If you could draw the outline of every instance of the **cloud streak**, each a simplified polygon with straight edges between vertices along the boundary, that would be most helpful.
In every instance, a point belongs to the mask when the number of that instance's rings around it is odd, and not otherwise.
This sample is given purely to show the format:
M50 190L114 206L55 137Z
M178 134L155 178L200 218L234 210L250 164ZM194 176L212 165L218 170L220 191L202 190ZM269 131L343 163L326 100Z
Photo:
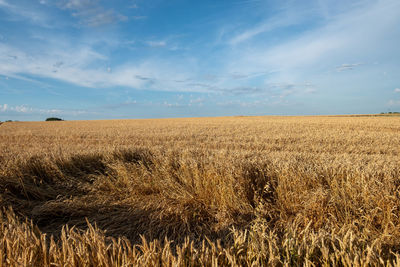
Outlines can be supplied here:
M8 8L13 7L13 6L9 4L9 3L4 0L0 0L0 5L1 7L5 7Z
M151 47L165 47L167 45L166 41L147 41L146 44Z
M121 14L112 9L107 9L100 5L98 1L94 0L67 0L65 1L60 1L58 6L63 9L72 11L72 16L79 18L80 23L92 27L98 27L123 21L127 21L128 17Z
M303 12L289 12L289 10L286 10L274 16L251 28L245 30L235 35L228 40L228 45L238 45L251 40L259 35L275 31L280 29L298 24L308 15Z
M52 28L53 26L49 23L50 19L50 17L41 11L40 10L36 10L23 6L19 6L12 4L11 4L5 0L0 0L0 9L3 9L11 20L25 20L30 22L34 24L34 25L38 25L45 28Z
M67 115L76 116L84 114L87 114L88 112L84 110L73 110L51 109L46 109L31 107L27 105L18 105L14 106L6 104L0 104L0 114L13 114L17 113L18 114L39 115Z
M339 73L340 72L348 70L352 70L358 66L363 65L362 63L357 63L353 64L343 64L339 66L336 67L336 69Z

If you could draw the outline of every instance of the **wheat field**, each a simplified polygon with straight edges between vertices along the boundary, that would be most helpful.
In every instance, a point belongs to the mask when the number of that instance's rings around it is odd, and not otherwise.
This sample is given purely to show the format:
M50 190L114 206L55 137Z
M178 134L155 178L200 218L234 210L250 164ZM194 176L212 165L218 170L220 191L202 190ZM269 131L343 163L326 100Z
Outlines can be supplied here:
M400 265L400 117L358 116L268 117L241 117L135 120L40 122L11 122L0 124L0 220L0 266L337 266Z

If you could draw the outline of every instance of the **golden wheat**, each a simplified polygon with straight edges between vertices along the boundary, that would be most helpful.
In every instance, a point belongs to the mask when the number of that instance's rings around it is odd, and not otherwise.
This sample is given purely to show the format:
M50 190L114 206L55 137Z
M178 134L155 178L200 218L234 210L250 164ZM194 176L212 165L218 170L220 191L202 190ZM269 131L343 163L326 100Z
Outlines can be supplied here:
M398 265L400 253L400 118L367 116L355 117L237 117L190 119L47 122L13 122L0 125L0 203L4 208L0 216L0 265L45 266L191 266L320 265Z

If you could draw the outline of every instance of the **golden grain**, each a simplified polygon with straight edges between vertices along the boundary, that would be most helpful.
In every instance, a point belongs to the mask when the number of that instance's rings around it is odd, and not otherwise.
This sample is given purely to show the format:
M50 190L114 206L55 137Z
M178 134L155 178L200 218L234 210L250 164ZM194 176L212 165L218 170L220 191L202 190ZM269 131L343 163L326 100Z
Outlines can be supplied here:
M187 119L44 122L13 122L0 125L0 203L3 207L0 217L0 266L222 266L282 266L303 265L307 266L400 265L400 118L364 116L356 117L332 117L238 117Z

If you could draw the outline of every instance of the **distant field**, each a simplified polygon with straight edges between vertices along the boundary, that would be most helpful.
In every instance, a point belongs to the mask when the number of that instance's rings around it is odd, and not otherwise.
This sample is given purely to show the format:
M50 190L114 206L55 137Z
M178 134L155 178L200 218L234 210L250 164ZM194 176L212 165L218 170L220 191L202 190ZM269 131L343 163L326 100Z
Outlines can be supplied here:
M242 117L136 120L38 122L17 122L5 123L0 126L0 205L4 207L0 214L0 265L69 266L188 266L312 265L343 266L357 265L400 264L400 117L390 116Z

